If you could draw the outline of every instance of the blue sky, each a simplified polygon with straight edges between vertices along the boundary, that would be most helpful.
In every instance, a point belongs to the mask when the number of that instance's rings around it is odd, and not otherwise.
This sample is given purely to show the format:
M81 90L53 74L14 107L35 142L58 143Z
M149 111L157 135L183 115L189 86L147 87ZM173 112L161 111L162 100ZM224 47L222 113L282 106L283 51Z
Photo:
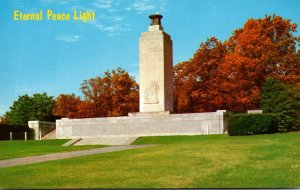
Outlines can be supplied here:
M276 14L288 19L295 23L300 24L300 0L295 0L2 0L0 7L0 68L1 72L0 79L0 115L4 114L20 95L46 92L47 94L55 97L63 93L74 93L78 95L82 95L79 89L82 81L102 74L104 71L114 69L120 66L138 79L138 40L141 33L147 31L150 21L147 17L152 13L160 12L164 17L162 23L165 31L172 36L173 42L174 65L182 61L190 59L199 47L200 43L213 36L223 41L227 39L235 29L241 28L248 18L262 18L267 14ZM47 12L48 8L58 13L63 12L72 13L73 10L94 10L97 18L94 22L63 21L59 22L47 21L33 22L35 21L17 22L13 20L13 10L19 10L25 12L36 12L40 10ZM295 35L300 35L299 31Z

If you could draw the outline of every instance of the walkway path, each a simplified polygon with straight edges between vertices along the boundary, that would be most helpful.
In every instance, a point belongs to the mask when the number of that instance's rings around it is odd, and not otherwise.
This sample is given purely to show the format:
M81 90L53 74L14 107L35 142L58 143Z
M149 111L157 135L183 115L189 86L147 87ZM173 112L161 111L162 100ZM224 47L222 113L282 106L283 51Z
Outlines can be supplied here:
M36 156L20 158L9 159L5 160L0 160L0 168L15 166L22 165L30 164L48 161L55 160L84 156L88 155L92 155L102 153L112 152L124 150L135 149L152 146L154 145L127 145L125 146L115 146L86 150L74 151L70 152L56 153L49 154Z

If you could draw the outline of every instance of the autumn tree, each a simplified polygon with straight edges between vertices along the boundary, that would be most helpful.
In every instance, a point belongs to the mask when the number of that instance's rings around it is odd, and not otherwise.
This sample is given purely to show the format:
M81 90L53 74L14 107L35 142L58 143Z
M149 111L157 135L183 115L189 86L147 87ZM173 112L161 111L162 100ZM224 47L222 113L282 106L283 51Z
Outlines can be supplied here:
M218 106L222 103L220 99L216 99L214 94L218 93L214 87L216 82L218 82L214 80L218 73L218 68L220 64L223 60L226 52L226 47L223 43L214 37L209 39L204 43L202 43L192 59L189 61L181 63L175 66L174 71L175 69L175 109L179 112L190 112L213 111Z
M175 67L175 84L180 86L175 86L175 104L178 112L190 112L213 111L219 109L226 109L236 111L258 108L260 99L261 88L266 79L271 76L285 83L296 85L300 85L300 53L296 51L296 47L299 43L300 37L294 37L293 34L296 30L297 25L290 22L290 20L284 19L279 16L267 16L263 19L250 19L245 23L243 28L235 30L230 38L223 43L214 38L209 39L207 42L203 43L190 61L179 64Z
M75 118L79 116L78 112L79 112L81 101L80 97L76 96L74 95L76 94L61 94L56 98L55 102L55 106L53 112L53 114L60 117Z
M112 88L111 93L112 91L112 104L113 110L112 108L111 115L114 116L122 115L126 115L130 112L137 112L139 108L139 96L138 85L136 82L133 77L129 76L129 74L124 70L120 68L115 69L117 70L112 70L111 75L112 75L111 80Z
M299 71L299 65L295 61L296 46L299 41L299 37L294 37L293 34L296 30L297 25L290 23L290 20L284 19L279 16L274 15L272 16L267 16L263 19L250 19L245 23L244 28L234 31L234 35L228 40L228 45L232 51L242 57L245 57L251 59L257 59L261 62L257 63L263 68L262 70L269 74L279 75L277 77L282 77L286 80L298 73L297 67Z
M174 111L177 112L181 113L182 112L187 113L185 112L190 112L191 108L190 103L191 105L191 99L190 95L193 90L194 81L192 81L190 77L188 75L188 70L190 62L186 61L178 64L174 67L175 78L174 79Z
M81 89L85 97L86 101L91 103L93 106L94 113L96 117L105 116L121 116L126 115L130 112L134 112L138 111L138 86L133 77L129 76L129 75L124 69L118 68L115 70L105 72L103 77L100 76L86 80L81 84Z
M95 103L87 100L83 100L85 101L81 101L77 106L77 108L78 112L72 117L75 118L84 118L99 117L99 115L97 115L96 108L95 104L93 104Z
M7 113L9 112L7 112L2 116L0 118L0 124L9 124L9 121Z
M249 19L245 24L243 28L234 31L233 36L225 43L228 47L228 52L225 57L225 60L221 63L217 77L219 82L219 89L225 90L227 94L232 94L226 98L225 97L226 107L232 110L241 110L257 108L259 107L260 90L267 77L271 76L286 83L295 84L300 80L300 64L296 57L296 46L299 41L297 38L292 35L296 30L296 24L289 23L290 21L274 15L275 16L267 16L263 19Z

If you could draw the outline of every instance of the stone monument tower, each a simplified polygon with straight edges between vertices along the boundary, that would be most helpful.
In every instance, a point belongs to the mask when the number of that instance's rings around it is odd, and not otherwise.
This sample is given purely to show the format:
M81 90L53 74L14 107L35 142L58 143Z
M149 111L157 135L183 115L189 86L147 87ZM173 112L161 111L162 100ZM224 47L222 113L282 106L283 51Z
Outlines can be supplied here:
M164 32L161 24L161 20L163 16L159 14L154 14L149 16L151 23L147 32L142 33L140 38L139 45L139 63L140 71L139 69L140 77L140 112L173 112L173 63L172 46L172 42L171 38L168 34Z

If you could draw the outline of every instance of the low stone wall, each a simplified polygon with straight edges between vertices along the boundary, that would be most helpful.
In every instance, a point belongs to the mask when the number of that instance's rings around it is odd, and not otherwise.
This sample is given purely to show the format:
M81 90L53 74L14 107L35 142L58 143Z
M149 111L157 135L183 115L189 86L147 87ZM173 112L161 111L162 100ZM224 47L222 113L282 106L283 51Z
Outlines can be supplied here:
M129 114L132 116L97 118L75 119L65 119L65 118L56 121L56 137L60 139L67 138L73 139L80 138L86 139L93 138L135 137L148 136L186 135L192 135L215 134L222 134L225 132L227 123L226 120L226 111L220 110L216 112L202 113L178 114L150 114Z
M263 113L263 110L247 110L247 113L250 114L254 114Z
M44 136L47 134L52 131L56 128L56 123L54 122L38 121L28 121L28 126L34 130L35 135L34 139L37 140L41 139L40 138L40 134L42 138Z

